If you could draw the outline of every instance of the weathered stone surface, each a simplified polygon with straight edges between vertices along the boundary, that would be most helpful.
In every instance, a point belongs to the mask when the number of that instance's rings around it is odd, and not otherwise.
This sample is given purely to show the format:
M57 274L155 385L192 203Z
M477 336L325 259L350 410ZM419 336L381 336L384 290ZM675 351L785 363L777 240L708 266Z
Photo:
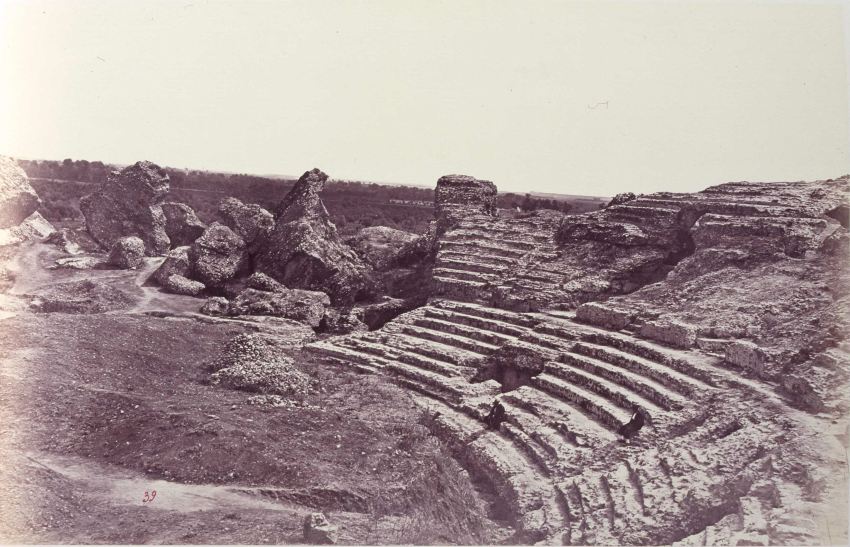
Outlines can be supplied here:
M231 301L228 308L228 315L266 315L282 317L299 321L314 327L318 327L325 313L325 308L330 305L330 300L327 294L316 291L309 291L298 289L286 289L276 292L271 292L248 288Z
M694 346L696 342L697 330L695 326L674 320L647 321L641 328L639 332L641 336L649 339L656 340L675 347L684 348L690 348Z
M233 197L228 197L220 202L218 211L223 223L229 227L246 242L249 246L255 243L260 243L273 231L275 224L274 216L268 211L256 204L247 204Z
M337 527L330 524L330 523L323 513L312 513L305 517L303 533L303 539L306 544L335 544L337 539Z
M186 246L191 245L197 238L201 236L206 228L206 226L197 216L194 210L189 206L185 204L177 202L165 202L160 205L166 220L165 230L170 240L171 247Z
M193 277L207 285L215 287L220 285L236 276L246 265L248 257L244 240L227 227L215 221L189 248L188 255Z
M612 329L619 330L625 328L631 324L634 318L634 313L628 310L617 308L604 303L590 302L579 306L576 310L576 319L580 321Z
M556 358L558 354L534 344L517 340L505 344L499 350L488 357L480 368L473 381L496 380L502 387L502 391L510 391L529 384L531 378L543 372L547 362Z
M13 159L5 156L0 156L0 229L10 228L18 225L35 212L40 203L39 197L33 189L25 172Z
M51 235L55 230L51 223L44 218L40 213L34 212L26 218L19 224L9 228L4 228L0 229L0 246L17 245L27 242L39 241Z
M164 285L171 275L178 275L189 278L191 273L191 266L189 260L189 246L181 246L169 251L159 268L152 274L153 279L160 285Z
M113 244L108 258L108 262L115 267L123 269L135 269L144 264L145 250L144 243L140 238L133 236L129 236L120 238Z
M346 241L363 260L377 270L385 270L397 262L397 255L407 245L417 239L416 235L405 231L381 226L371 226L359 230L356 235Z
M425 304L427 300L427 295L404 299L386 297L383 301L367 304L360 307L360 319L367 325L368 329L373 330L377 329L394 318L402 314Z
M495 199L497 192L495 184L466 175L445 175L438 180L435 192L435 213L438 231L441 234L460 220L471 215L478 214L491 215L495 214Z
M796 375L789 374L783 376L781 379L782 388L795 404L801 408L814 412L821 412L824 408L824 403L823 399L815 388L806 379Z
M179 274L171 274L162 286L167 291L175 294L179 294L191 296L198 296L205 290L205 286L203 283L189 279Z
M636 195L631 192L627 192L623 193L620 193L614 196L605 207L610 207L616 205L620 205L632 200L636 199Z
M220 297L210 297L201 308L199 312L213 316L219 316L226 315L229 304L229 302L226 298Z
M333 308L327 308L319 326L319 331L331 334L347 334L355 332L364 332L370 329L359 317L355 310L339 311Z
M371 294L372 284L367 267L354 251L342 242L319 196L328 176L315 168L305 173L283 200L276 211L276 226L255 255L256 270L271 276L288 287L322 291L328 294L335 305L344 305Z
M751 342L743 340L732 341L726 348L725 355L725 360L730 363L748 370L760 375L764 374L765 366L768 360L768 356L765 351L755 344Z
M254 272L246 281L246 287L256 289L262 291L279 292L283 292L288 290L285 286L267 275L259 272Z
M144 243L148 256L157 256L166 253L170 247L170 241L166 229L166 218L160 205L169 190L169 178L163 169L151 162L143 161L111 174L98 192L80 199L80 209L85 218L87 228L92 237L104 248L111 248L115 241L126 236L138 236Z

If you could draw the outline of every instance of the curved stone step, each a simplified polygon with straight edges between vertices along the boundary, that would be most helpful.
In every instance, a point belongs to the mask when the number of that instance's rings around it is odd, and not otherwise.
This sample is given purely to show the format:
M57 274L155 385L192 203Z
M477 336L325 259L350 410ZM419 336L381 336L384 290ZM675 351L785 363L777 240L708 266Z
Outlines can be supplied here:
M435 267L432 272L434 276L441 278L456 280L486 283L497 278L494 274L484 273L476 271L461 270L442 267Z
M605 426L595 419L588 416L578 408L557 396L532 386L523 386L515 390L503 394L501 398L502 402L508 402L529 412L554 429L563 437L569 445L584 449L614 440L616 436Z
M491 264L496 267L507 268L514 267L519 259L513 256L509 257L501 256L497 254L490 254L478 248L474 247L464 248L460 246L456 248L446 249L441 249L438 253L438 262L442 259L446 260L463 261L472 258L476 263Z
M320 341L305 346L305 349L317 356L325 360L329 360L337 364L349 366L361 372L375 373L386 366L386 360L373 355L369 355L359 352L331 344L325 341Z
M591 374L569 364L556 361L550 361L545 364L545 371L575 386L581 387L596 394L625 411L630 415L636 407L641 409L654 421L664 414L665 410L654 402L616 383L599 376Z
M553 427L545 423L543 419L524 408L512 400L503 396L500 401L505 409L507 421L523 432L543 450L547 457L547 465L551 466L560 461L568 461L576 456L576 447L566 436Z
M477 316L486 319L492 319L522 327L531 328L538 324L539 320L530 315L471 303L445 300L437 300L429 304L433 307L458 312L463 314Z
M501 274L507 271L509 267L506 265L500 265L490 264L483 262L479 262L475 260L475 256L468 255L463 257L451 258L439 255L435 263L435 269L447 269L458 270L488 274Z
M440 374L447 377L464 377L463 369L455 364L418 353L412 348L404 348L388 343L373 336L363 337L349 336L334 338L334 345L343 347L377 356L389 362L394 361L411 365ZM391 341L393 337L384 337Z
M465 380L460 379L462 383L455 382L452 378L412 365L397 361L387 362L382 370L403 379L421 386L421 391L441 400L455 402L459 400L464 394L464 385L468 385Z
M585 355L568 352L561 353L560 361L580 369L587 373L602 377L614 382L634 392L651 401L656 405L665 410L677 410L682 408L685 400L673 390L647 376L633 372L623 367Z
M432 341L476 353L486 356L497 350L501 344L496 344L445 331L442 325L437 325L438 328L427 327L426 323L432 323L434 326L434 320L426 320L421 322L417 320L415 326L407 325L402 328L402 332L409 336Z
M629 421L631 414L625 411L610 401L601 396L596 394L589 390L569 383L549 373L545 372L531 378L531 384L537 387L569 402L589 416L595 419L611 431L616 432L621 426Z
M472 252L476 254L480 251L484 254L509 258L516 260L525 255L527 251L500 245L498 243L490 241L468 241L448 240L444 239L440 241L440 252L444 250L463 253Z
M582 342L574 345L573 352L624 368L638 374L654 380L668 388L685 395L693 395L709 387L699 380L666 365L650 359L612 347Z
M561 535L566 523L554 484L540 472L539 467L508 438L504 435L484 429L483 424L441 403L430 402L426 405L435 414L431 427L440 438L446 440L469 469L472 474L491 483L498 496L507 504L515 518L519 533L516 539L519 543L561 542Z
M439 276L433 276L435 294L446 296L453 296L457 298L468 298L475 299L487 284L484 282L458 279Z
M526 328L517 326L500 320L467 314L449 310L431 307L425 310L425 316L429 318L439 319L445 321L472 327L485 331L496 333L514 338L518 338L527 332Z
M415 353L461 367L478 368L486 357L485 354L432 340L414 336L402 331L388 335L383 335L379 338L386 344L395 348Z

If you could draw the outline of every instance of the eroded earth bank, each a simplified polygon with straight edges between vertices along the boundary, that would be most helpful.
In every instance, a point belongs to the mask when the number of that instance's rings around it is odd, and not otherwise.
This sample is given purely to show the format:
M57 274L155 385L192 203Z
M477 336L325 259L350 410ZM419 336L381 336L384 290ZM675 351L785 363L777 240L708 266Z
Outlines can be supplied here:
M53 226L38 213L39 199L14 161L3 157L0 170L0 541L47 543L528 543L579 544L843 544L847 542L848 215L849 177L809 183L726 183L692 194L617 195L605 209L581 215L509 212L494 208L495 184L459 174L440 178L435 189L435 220L424 235L373 226L347 241L339 237L319 197L328 175L308 170L273 212L232 198L221 201L218 220L207 225L185 204L170 200L167 174L145 161L115 172L102 188L79 202L86 225ZM626 443L618 435L637 413L645 425ZM497 399L505 415L493 428L485 422Z

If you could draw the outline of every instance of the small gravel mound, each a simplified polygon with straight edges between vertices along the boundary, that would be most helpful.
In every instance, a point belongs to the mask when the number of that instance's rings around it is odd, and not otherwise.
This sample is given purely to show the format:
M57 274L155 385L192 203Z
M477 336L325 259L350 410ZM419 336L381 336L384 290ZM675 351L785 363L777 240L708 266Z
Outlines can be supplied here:
M312 387L311 378L296 368L291 358L284 353L282 344L268 334L239 334L227 343L220 357L210 365L214 371L211 377L211 384L252 392L273 395L294 395L307 393Z

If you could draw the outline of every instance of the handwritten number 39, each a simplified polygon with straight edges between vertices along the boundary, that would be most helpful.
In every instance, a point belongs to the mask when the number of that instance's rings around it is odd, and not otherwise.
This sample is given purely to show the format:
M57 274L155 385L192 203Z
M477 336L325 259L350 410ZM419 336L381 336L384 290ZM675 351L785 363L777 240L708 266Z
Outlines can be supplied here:
M156 496L157 494L156 490L152 490L151 492L145 491L143 500L143 503L152 502Z

